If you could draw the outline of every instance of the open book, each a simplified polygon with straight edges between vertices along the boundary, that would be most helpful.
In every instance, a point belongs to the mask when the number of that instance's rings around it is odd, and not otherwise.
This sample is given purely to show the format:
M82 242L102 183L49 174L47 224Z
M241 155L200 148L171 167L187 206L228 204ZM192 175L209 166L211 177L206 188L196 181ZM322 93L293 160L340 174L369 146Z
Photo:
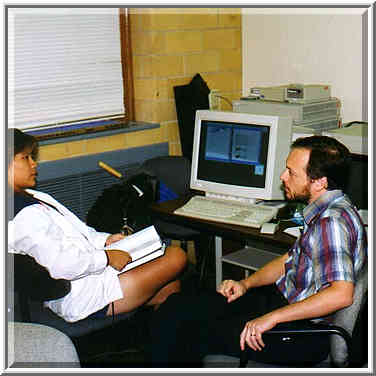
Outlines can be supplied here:
M146 228L128 236L121 240L113 243L104 248L107 250L113 249L118 250L122 250L128 252L132 258L132 262L128 263L122 270L122 272L132 269L137 266L145 263L163 255L165 250L165 246L162 242L154 226L150 226Z

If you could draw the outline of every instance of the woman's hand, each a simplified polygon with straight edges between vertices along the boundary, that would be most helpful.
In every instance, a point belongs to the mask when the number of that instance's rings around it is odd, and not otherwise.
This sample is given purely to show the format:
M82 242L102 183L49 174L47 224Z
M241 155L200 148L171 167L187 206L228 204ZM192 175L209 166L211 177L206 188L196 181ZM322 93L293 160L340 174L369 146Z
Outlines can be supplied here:
M123 251L119 250L105 250L108 260L108 265L119 271L121 271L128 263L132 261L132 259L128 252Z
M271 312L253 320L247 322L240 336L240 344L241 350L245 349L246 344L254 350L257 351L261 351L265 346L262 338L262 334L267 331L273 328L277 323L273 317L273 313Z
M125 237L124 235L120 233L116 233L111 235L106 239L105 246L107 246L124 238Z
M247 288L244 283L243 281L225 280L220 283L217 289L217 292L221 294L225 297L227 298L227 302L229 303L237 299L241 296L244 295L247 290Z

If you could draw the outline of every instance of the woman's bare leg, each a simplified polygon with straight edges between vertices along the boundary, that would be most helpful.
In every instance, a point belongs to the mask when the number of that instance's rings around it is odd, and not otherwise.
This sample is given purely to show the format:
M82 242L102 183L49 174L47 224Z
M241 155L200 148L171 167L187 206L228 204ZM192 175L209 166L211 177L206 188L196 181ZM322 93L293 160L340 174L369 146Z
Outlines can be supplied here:
M181 285L180 280L175 280L162 287L148 302L147 300L146 305L154 306L154 309L156 309L173 293L180 292L181 288Z
M170 294L180 291L180 282L175 279L182 271L186 265L187 259L186 253L180 248L176 246L171 246L166 249L164 256L156 259L125 272L119 275L120 282L124 297L114 302L114 314L129 312L146 303L149 305L160 305ZM112 314L112 309L109 307L107 314Z

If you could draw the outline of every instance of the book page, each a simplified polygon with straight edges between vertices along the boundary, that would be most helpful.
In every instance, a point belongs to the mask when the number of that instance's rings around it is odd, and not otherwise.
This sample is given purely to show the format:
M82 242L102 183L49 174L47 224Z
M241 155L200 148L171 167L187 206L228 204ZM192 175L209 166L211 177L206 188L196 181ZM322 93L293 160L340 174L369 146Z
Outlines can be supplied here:
M150 226L146 228L126 237L118 242L115 242L104 248L108 250L112 249L117 250L122 250L128 252L132 258L132 262L156 250L161 248L162 244L161 240L154 226Z
M162 248L159 249L147 255L129 263L122 269L120 273L135 268L135 267L143 264L154 259L164 255L165 247L165 245L163 245Z

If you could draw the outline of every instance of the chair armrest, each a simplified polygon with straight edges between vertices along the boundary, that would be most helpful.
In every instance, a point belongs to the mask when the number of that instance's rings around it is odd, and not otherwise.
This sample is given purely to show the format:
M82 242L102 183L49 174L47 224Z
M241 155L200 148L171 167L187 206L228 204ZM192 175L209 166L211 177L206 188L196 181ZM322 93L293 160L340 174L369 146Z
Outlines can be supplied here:
M338 335L344 339L348 350L350 350L352 342L352 337L346 330L341 327L325 322L316 322L309 320L299 320L291 322L279 324L270 330L263 333L263 338L272 337L281 337L281 341L289 340L292 338L300 338L327 335ZM240 359L240 368L245 367L248 361L247 353L242 351Z
M335 334L339 335L344 338L349 349L351 345L351 341L352 337L346 330L341 327L329 323L323 322L315 322L308 320L303 320L301 321L294 321L294 322L278 324L277 326L270 330L264 333L264 335L286 335L290 334L303 335L331 334Z

